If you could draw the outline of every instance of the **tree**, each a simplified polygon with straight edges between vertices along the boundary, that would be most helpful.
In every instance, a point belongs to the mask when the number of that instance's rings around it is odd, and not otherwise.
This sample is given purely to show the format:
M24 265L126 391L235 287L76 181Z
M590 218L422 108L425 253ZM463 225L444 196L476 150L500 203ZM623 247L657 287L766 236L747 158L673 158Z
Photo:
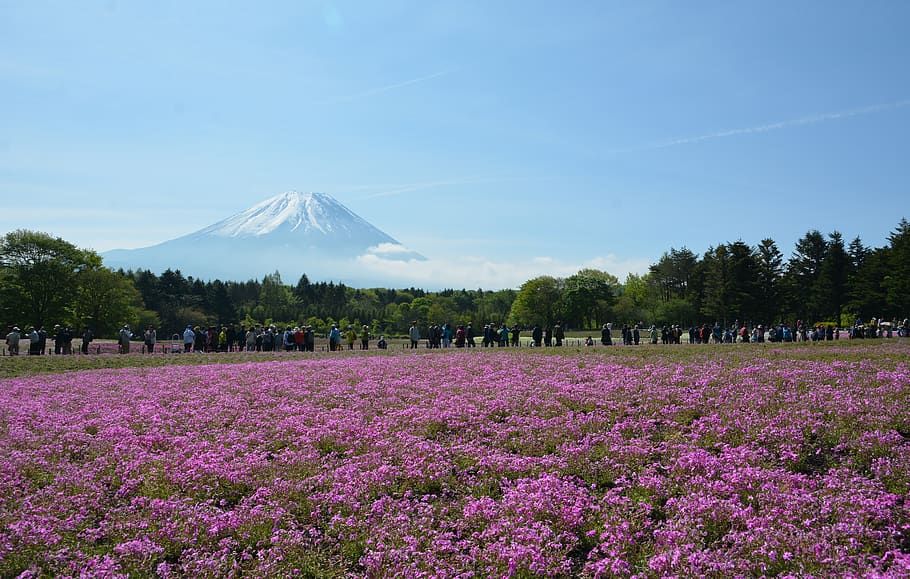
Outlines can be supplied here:
M910 222L906 219L902 219L897 228L889 237L890 246L886 258L888 272L883 284L886 295L888 312L892 316L907 316L910 311ZM886 314L882 312L878 315Z
M755 253L751 247L740 240L726 246L730 256L730 298L729 309L724 317L725 321L730 318L744 319L754 319L758 314L758 265Z
M225 283L217 279L212 282L206 284L206 301L207 310L214 314L218 321L223 324L236 322L237 317L237 309L232 299Z
M783 272L783 256L773 239L767 238L762 240L756 249L757 281L757 301L756 306L759 316L759 320L769 325L778 316L781 310L781 296L780 283Z
M664 301L669 301L675 299L690 299L691 283L695 276L698 259L689 249L684 247L678 250L672 247L669 253L664 253L657 264L650 266L649 273L649 278L653 284L660 288L660 298Z
M545 325L550 325L556 322L560 313L558 309L563 286L563 280L549 276L539 276L524 283L519 290L512 305L508 316L511 323L526 327L530 327L536 324Z
M851 260L844 245L843 239L840 233L836 231L829 234L826 253L819 270L816 291L816 302L821 319L816 321L832 320L839 324L847 301L848 282L851 266Z
M618 279L606 272L594 269L582 269L576 274L567 278L564 283L563 296L563 309L566 316L565 322L570 325L584 328L599 327L606 319L610 307L615 299L615 289L618 285Z
M732 263L733 259L727 246L722 244L714 248L710 248L705 254L703 261L705 269L705 290L704 303L701 311L716 322L721 322L725 325L733 302Z
M820 311L816 284L821 267L827 251L827 244L821 233L817 230L812 230L797 242L794 252L788 262L785 279L790 312L805 321L814 322L820 318Z
M637 323L646 320L656 323L657 309L657 298L649 281L649 275L639 276L635 274L629 273L622 287L614 308L618 321L622 323Z
M77 277L77 286L75 298L75 321L77 328L85 326L92 328L96 336L105 336L114 337L123 324L130 324L134 329L139 321L139 313L144 310L140 294L130 280L104 267L99 267L81 271Z
M285 322L295 319L297 314L296 307L298 302L288 286L283 284L279 273L277 271L272 274L265 276L262 281L259 298L259 306L261 310L257 311L258 316L253 316L264 321L268 320Z
M5 306L8 310L7 316L23 323L27 320L37 327L59 321L70 321L71 314L69 310L77 274L84 269L101 266L101 259L94 251L78 249L70 243L45 233L26 230L18 230L5 235L0 241L0 269L3 273Z

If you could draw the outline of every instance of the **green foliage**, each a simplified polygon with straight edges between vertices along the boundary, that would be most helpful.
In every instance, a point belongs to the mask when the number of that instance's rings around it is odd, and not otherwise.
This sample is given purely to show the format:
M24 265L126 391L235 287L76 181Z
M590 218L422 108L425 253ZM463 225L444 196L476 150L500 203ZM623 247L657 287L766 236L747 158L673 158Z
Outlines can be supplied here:
M593 269L582 269L576 274L567 278L564 283L562 299L564 320L568 325L578 328L597 328L607 321L610 313L610 308L615 300L616 288L619 284L618 280L609 273Z
M890 244L889 253L885 259L888 266L888 275L882 280L888 304L892 306L894 310L901 312L906 316L910 308L910 222L906 219L902 219L897 228L889 237Z
M77 288L75 293L74 310L76 327L91 327L96 337L114 337L122 324L129 324L133 327L148 327L140 325L140 312L145 311L140 294L131 281L106 268L98 267L81 271L76 278ZM147 323L156 324L158 316L152 311L144 317Z
M627 277L615 306L616 319L623 322L636 323L640 321L656 322L657 297L653 288L649 281L651 275L641 276L629 273Z
M541 276L523 283L513 303L509 317L511 323L529 327L537 324L542 325L551 325L556 322L560 312L559 308L564 281L550 276Z
M4 316L8 322L19 321L23 325L27 322L38 327L56 322L71 322L70 293L78 274L85 269L101 267L101 259L95 252L79 249L64 240L44 233L26 230L16 230L0 238L0 271L2 271Z

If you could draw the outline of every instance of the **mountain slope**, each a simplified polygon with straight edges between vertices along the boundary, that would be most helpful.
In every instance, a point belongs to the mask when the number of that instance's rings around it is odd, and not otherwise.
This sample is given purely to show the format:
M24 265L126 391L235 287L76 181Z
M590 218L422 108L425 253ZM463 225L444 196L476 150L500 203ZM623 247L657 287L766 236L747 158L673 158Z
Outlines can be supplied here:
M385 259L404 260L424 260L422 256L409 250L392 237L372 225L327 194L287 192L268 199L252 207L193 233L149 247L130 250L113 250L103 254L105 265L115 268L146 269L159 273L167 269L180 269L184 274L204 279L224 279L245 280L278 271L288 280L305 272L311 279L363 281L356 278L358 256L377 255Z
M301 237L332 241L347 240L358 240L368 244L397 243L394 239L373 226L330 196L322 193L308 193L288 192L271 198L255 206L190 235L193 239L204 236L227 237L259 237L267 235L285 235L290 239L299 241Z

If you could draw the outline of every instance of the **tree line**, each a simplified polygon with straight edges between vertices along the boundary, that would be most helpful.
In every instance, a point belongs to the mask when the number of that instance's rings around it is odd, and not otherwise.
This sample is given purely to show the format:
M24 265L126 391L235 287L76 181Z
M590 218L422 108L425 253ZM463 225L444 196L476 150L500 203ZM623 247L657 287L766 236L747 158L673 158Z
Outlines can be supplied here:
M0 238L0 319L6 327L17 325L89 327L99 336L113 337L124 323L139 328L155 326L163 336L178 332L188 324L204 326L237 325L310 325L323 332L333 323L363 325L391 335L404 334L414 319L420 324L439 323L509 324L524 327L558 324L575 329L599 328L604 323L682 324L686 326L717 322L727 325L735 320L769 324L782 320L849 325L856 319L905 317L910 309L910 223L903 218L882 248L869 248L858 237L847 245L838 231L825 235L814 229L800 238L788 260L770 237L752 247L740 240L711 246L701 257L685 247L669 249L644 275L629 274L623 282L607 272L586 268L569 277L540 276L527 281L517 290L450 289L432 292L421 289L355 288L332 282L313 282L303 273L294 285L284 282L279 272L248 281L200 280L175 269L156 274L147 270L127 271L105 268L100 255L43 232L16 230Z

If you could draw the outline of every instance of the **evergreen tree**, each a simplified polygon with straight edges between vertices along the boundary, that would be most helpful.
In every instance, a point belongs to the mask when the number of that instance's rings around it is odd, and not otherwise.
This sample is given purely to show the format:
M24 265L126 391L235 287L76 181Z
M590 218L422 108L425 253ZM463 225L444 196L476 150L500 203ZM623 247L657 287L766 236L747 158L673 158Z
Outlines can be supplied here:
M705 284L704 302L702 308L702 313L709 317L709 322L721 322L726 326L729 313L733 304L733 259L727 246L722 244L714 248L709 248L703 257Z
M842 314L847 301L848 282L851 266L851 261L844 244L842 236L839 232L835 231L829 235L825 256L819 269L815 290L816 303L820 317L817 321L830 320L840 323Z
M910 222L902 218L897 228L889 237L890 246L888 251L886 260L888 271L884 281L884 286L887 302L887 309L878 315L900 316L907 317L910 310Z
M805 321L812 322L819 320L821 316L821 310L818 300L817 283L822 263L827 252L827 244L821 233L817 230L812 230L797 242L794 252L788 262L785 280L789 313Z
M759 314L759 295L758 264L755 251L743 241L739 240L727 246L730 259L729 309L724 317L724 321L735 319L755 319Z
M757 319L751 320L754 322L759 321L769 325L774 319L778 317L781 309L781 296L780 285L783 272L783 256L773 239L767 238L761 241L757 248L756 256L757 264L757 278L758 284L756 289L757 303Z

